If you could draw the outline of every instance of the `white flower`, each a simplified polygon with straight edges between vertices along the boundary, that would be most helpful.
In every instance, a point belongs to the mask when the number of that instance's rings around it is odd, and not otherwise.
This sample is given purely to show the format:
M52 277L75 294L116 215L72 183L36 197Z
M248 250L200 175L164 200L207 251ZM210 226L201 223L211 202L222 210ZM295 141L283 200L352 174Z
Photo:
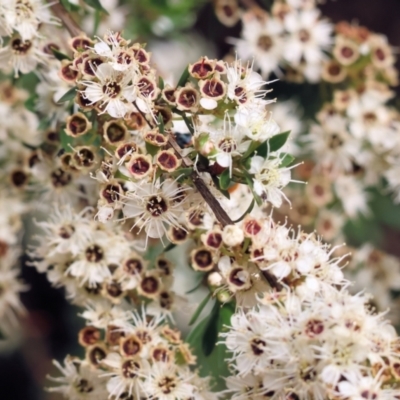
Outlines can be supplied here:
M185 210L184 205L186 198L187 187L179 186L176 181L166 180L162 182L159 180L151 183L143 182L133 185L135 189L126 193L122 200L124 217L128 219L133 218L137 219L132 228L138 226L145 229L147 237L156 238L162 238L167 231L169 226L180 227L179 221Z
M279 158L271 159L265 159L259 156L254 156L251 161L251 167L249 171L250 173L254 174L253 183L254 181L254 190L261 199L265 201L269 201L274 207L280 207L282 203L282 197L287 199L282 190L291 180L290 168L279 168L281 161Z
M66 398L70 400L98 400L106 395L105 382L104 378L99 377L99 371L95 370L86 362L68 356L64 362L65 367L56 361L53 361L54 364L64 376L60 377L49 377L52 381L57 382L59 386L47 388L48 391L61 393Z
M250 144L250 140L245 140L244 134L237 127L233 127L226 113L223 128L211 131L210 138L214 144L215 153L209 157L214 159L221 167L228 168L232 176L232 159L235 157L241 156L248 148Z
M81 81L87 87L84 91L84 95L91 103L99 103L106 113L115 118L123 118L128 112L133 111L133 107L131 103L136 99L135 87L130 83L132 78L131 75L123 72L117 71L109 64L103 63L95 70L95 74L98 81Z
M48 4L43 4L43 0L2 0L0 3L6 23L10 28L17 31L20 35L23 41L30 40L36 36L38 36L39 26L41 23L52 24L57 23L57 20L52 16L48 9L50 5Z
M269 139L273 136L279 133L280 129L276 122L272 118L272 113L259 106L250 108L240 107L235 116L235 121L240 128L239 128L249 139L256 141L263 142Z
M284 47L284 43L281 35L283 31L283 27L280 21L272 17L269 17L262 21L258 20L256 17L243 19L243 29L242 33L243 39L236 40L236 49L240 58L248 60L254 57L256 67L260 68L264 77L268 77L271 72L279 72L278 67L281 61Z
M26 40L25 41L21 38L15 35L6 46L0 49L0 68L7 69L11 67L14 71L17 78L19 72L25 74L34 70L39 63L44 63L49 56L40 50L36 41Z
M293 11L285 16L284 24L286 29L290 35L285 44L284 49L284 57L291 65L295 67L299 65L302 57L307 64L320 64L325 57L323 51L328 49L331 42L332 25L325 20L319 20L320 12L317 8L307 10Z
M147 373L145 380L142 384L142 390L146 398L156 398L159 400L184 400L191 397L194 391L194 386L188 382L192 375L189 371L178 367L174 364L170 365L166 363L157 362L153 364L151 368Z

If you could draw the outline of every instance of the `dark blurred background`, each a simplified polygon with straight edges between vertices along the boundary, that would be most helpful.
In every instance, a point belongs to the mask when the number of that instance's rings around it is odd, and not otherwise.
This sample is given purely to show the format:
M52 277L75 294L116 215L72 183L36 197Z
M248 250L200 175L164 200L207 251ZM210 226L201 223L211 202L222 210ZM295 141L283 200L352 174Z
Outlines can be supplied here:
M22 279L30 285L30 290L22 295L23 302L28 311L26 318L21 322L21 338L16 340L15 347L11 344L0 352L0 400L60 400L60 396L43 391L43 387L48 386L50 382L46 380L46 374L55 374L56 370L51 363L52 359L62 360L68 353L81 356L81 351L77 345L77 333L83 322L77 315L79 309L68 304L64 298L63 291L51 288L44 275L39 275L33 267L23 266ZM371 30L387 35L391 45L400 48L400 0L339 0L328 1L320 6L322 12L334 22L344 20L358 23L365 26ZM214 43L220 58L230 49L226 43L225 38L229 36L239 36L241 28L239 25L232 28L227 28L220 24L214 15L211 4L207 3L197 12L197 19L194 25L194 29ZM389 252L400 255L398 244L400 240L399 234L387 228L385 233L384 248ZM279 87L275 87L275 92L279 97Z

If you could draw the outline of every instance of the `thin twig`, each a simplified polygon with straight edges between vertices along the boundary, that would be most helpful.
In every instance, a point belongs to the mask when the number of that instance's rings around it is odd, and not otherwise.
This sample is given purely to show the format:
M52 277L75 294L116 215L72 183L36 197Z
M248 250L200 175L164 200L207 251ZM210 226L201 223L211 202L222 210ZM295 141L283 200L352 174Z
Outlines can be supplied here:
M51 10L52 10L55 15L56 16L60 19L72 37L78 36L83 32L79 26L72 18L68 12L63 6L60 2L54 3L53 1L49 1Z
M211 208L220 224L224 227L227 225L231 225L234 223L211 192L206 184L196 171L191 172L191 178L195 186L203 198ZM186 167L190 167L193 166L193 162L185 157L182 156L180 152L180 148L178 144L175 140L171 134L168 140L168 142L182 160L182 164Z

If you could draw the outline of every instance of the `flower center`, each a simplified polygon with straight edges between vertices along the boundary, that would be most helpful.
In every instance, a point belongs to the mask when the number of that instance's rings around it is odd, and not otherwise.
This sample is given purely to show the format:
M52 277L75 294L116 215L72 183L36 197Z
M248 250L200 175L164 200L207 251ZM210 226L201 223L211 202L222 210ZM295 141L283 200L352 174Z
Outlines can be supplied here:
M302 28L299 32L299 37L300 41L304 43L309 41L311 37L309 32L307 30L303 29Z
M158 195L157 196L153 196L148 199L147 202L146 208L149 213L154 217L158 217L165 213L168 209L168 205L166 201L166 200L162 197Z
M270 50L273 45L273 42L270 36L266 35L262 35L258 38L257 45L261 50L266 51Z
M121 87L117 82L113 81L106 83L102 88L104 94L105 94L110 98L114 99L115 98L119 95L121 91Z
M100 246L96 245L91 245L86 249L85 254L87 261L96 263L102 260L104 256L104 252Z
M28 40L24 41L23 40L19 38L14 38L11 43L11 47L16 54L25 54L28 52L32 45L31 41Z
M219 143L218 146L223 152L227 153L231 153L237 149L237 145L235 141L231 138L224 138L226 139L222 139Z
M158 383L158 385L161 390L163 394L169 394L174 390L176 386L175 377L171 376L164 376Z

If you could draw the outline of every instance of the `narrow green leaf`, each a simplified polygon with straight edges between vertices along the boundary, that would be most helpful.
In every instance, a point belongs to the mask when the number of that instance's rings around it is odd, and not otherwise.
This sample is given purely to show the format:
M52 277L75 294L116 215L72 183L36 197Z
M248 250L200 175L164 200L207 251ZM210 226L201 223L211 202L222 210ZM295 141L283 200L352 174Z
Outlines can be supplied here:
M205 356L209 356L213 351L215 347L218 337L218 330L219 314L221 309L220 302L216 301L210 315L207 326L206 326L202 340L202 349Z
M24 103L26 109L32 112L34 112L36 111L35 106L36 108L36 102L38 98L39 97L35 94L34 94L30 96Z
M59 61L65 60L71 60L71 58L67 55L52 47L51 50L53 54Z
M72 6L71 8L72 4L68 1L70 0L60 0L60 2L67 11L70 12L72 11Z
M96 10L100 11L108 15L109 13L104 9L99 0L83 0L87 5L95 9Z
M176 88L185 86L186 83L190 75L189 72L188 67L186 67L186 68L183 72L180 78L176 87Z
M176 246L176 244L172 243L171 243L165 248L164 252L167 252L175 248Z
M226 198L230 199L230 195L228 191L224 189L221 188L220 185L219 179L215 176L212 176L212 179L216 187Z
M193 325L197 320L203 310L207 304L211 297L212 293L210 292L202 301L197 308L189 322L189 326Z
M268 141L269 145L269 151L272 152L279 150L286 142L289 136L290 132L291 131L288 131L281 133L274 136Z
M61 145L65 152L72 152L72 150L70 146L73 142L73 138L65 133L64 129L62 129L60 133L60 139Z
M61 97L58 101L58 103L63 103L71 100L75 98L76 94L76 87L73 87Z
M229 168L227 168L220 174L219 179L219 183L220 189L225 190L229 188L231 181Z
M165 85L164 86L164 81L162 77L160 76L159 75L158 87L162 90L163 90Z
M158 126L160 133L164 134L165 131L164 122L162 115L160 114L158 117Z
M289 166L294 160L296 158L287 153L281 158L280 168L281 167L285 167Z
M101 13L100 10L95 10L94 18L93 35L94 37L97 34L98 28L100 24L101 17Z

